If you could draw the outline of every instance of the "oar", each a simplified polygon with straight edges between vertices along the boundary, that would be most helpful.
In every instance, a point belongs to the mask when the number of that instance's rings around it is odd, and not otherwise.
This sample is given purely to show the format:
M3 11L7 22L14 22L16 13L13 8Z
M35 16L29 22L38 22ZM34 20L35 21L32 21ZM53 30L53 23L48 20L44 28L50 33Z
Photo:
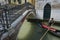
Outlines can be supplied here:
M49 30L47 30L40 39L40 40L44 40L43 39Z
M44 40L43 39L50 29L52 31L57 31L53 28L45 26L44 28L49 28L47 30L40 39L40 40ZM43 26L44 26L44 25L43 24Z

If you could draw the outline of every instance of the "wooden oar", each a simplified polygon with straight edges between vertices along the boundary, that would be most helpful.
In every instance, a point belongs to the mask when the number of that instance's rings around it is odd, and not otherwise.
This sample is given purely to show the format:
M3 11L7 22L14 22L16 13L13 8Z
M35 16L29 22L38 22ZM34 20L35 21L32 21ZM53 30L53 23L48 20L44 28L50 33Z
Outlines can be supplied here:
M51 27L49 27L45 25L42 26L46 29L47 29L47 30L40 39L40 40L44 40L43 39L48 32L49 30L54 31L55 31L57 30Z
M40 39L40 40L44 40L43 39L48 32L50 30L47 30Z

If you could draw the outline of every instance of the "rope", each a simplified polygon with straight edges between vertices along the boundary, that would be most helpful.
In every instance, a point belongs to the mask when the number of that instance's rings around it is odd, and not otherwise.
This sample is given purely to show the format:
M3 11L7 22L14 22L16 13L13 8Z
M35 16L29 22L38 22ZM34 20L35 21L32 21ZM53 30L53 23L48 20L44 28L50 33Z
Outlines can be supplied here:
M41 40L43 39L49 30L47 30L40 39Z

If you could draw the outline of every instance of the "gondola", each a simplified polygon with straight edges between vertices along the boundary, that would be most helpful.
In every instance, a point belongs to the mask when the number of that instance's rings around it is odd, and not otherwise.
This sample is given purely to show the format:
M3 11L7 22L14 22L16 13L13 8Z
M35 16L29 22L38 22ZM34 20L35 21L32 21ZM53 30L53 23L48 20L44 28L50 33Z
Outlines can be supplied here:
M42 25L42 28L49 30L49 33L57 37L60 37L60 30L50 27L46 24L42 23L39 19L28 19L28 21L40 24L41 27Z
M60 37L60 30L53 28L43 24L42 26L44 26L42 27L50 30L49 33L53 34L55 36Z
M48 32L55 36L58 37L60 37L60 29L59 31L57 28L55 32L51 31Z

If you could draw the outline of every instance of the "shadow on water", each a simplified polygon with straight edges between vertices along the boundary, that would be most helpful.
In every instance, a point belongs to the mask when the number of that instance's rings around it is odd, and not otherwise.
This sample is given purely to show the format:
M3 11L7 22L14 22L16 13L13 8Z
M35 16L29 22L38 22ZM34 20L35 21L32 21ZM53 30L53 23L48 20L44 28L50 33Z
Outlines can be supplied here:
M37 25L35 24L37 23L30 23L31 28L27 35L25 35L27 36L21 39L22 38L18 38L18 40L40 40L40 38L44 33L46 30L42 30L44 29L42 28ZM45 40L47 39L45 37L45 39ZM26 22L25 24L27 24ZM29 25L28 24L28 26L29 26ZM44 39L43 39L43 40L44 40Z
M40 27L38 26L34 23L30 24L32 25L32 28L29 34L28 40L40 40L40 37L43 35L44 31L43 33L44 30Z
M23 30L23 34L19 35L18 40L40 40L41 37L42 37L42 35L46 32L46 30L38 26L38 24L37 23L31 23L29 22L27 23L27 21L23 24L25 28L26 27L24 30L22 29L21 30ZM48 33L47 33L47 35L43 38L43 40L60 40L60 38L56 37ZM25 34L26 32L24 30L26 30L30 28L30 30L27 32L27 35L23 38L20 37L23 36L23 34ZM30 25L27 24L30 23ZM26 24L25 26L24 24ZM19 33L20 34L21 32ZM27 27L26 26L27 26ZM29 27L30 26L30 27Z

